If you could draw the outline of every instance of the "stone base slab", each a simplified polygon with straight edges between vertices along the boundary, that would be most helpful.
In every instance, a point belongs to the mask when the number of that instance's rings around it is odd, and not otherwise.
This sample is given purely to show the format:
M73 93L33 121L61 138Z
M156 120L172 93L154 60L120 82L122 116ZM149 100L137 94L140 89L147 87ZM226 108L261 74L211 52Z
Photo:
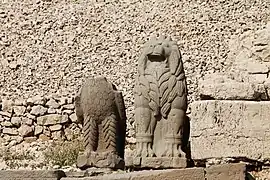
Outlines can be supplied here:
M186 158L178 157L128 157L124 160L126 161L126 165L127 167L131 167L150 168L159 169L168 168L186 168L187 166L187 160Z
M92 153L82 153L78 155L77 162L77 166L82 169L86 169L88 167L93 167L106 168L119 169L123 169L125 165L124 160L117 155L110 152L104 152L100 153L94 152L90 152Z
M0 179L3 180L58 180L62 178L62 177L66 177L64 171L58 170L19 170L1 170L0 173Z
M149 170L139 171L127 173L116 173L108 175L92 177L76 178L71 178L69 177L60 179L63 180L112 180L161 180L205 180L204 169L202 168L190 168L186 169L177 169L157 170Z

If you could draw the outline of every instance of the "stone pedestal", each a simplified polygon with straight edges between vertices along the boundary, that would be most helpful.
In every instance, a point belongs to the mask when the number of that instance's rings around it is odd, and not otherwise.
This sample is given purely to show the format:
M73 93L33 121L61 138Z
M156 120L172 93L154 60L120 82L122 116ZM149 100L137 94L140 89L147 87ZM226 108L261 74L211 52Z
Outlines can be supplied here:
M134 167L147 168L159 169L170 168L186 168L188 163L186 158L178 157L128 157L124 160L126 161L126 166L129 167Z
M125 165L124 160L116 154L108 152L103 152L99 153L95 152L91 152L91 154L82 153L78 155L77 162L77 166L82 169L84 169L90 166L92 166L101 168L105 168L119 169L123 169Z

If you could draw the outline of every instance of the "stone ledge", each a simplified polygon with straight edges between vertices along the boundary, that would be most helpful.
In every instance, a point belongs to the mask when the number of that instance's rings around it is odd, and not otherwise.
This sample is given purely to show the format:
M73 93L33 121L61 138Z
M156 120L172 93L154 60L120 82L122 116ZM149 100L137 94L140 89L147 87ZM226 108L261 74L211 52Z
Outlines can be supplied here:
M66 176L64 172L60 170L1 170L0 173L0 179L3 180L58 180Z
M171 180L175 179L184 180L205 180L204 175L204 169L202 168L190 168L186 169L178 169L158 170L147 170L120 174L120 173L113 174L101 176L99 177L93 177L75 178L69 177L60 179L63 180L73 180L77 179L82 180L150 180L148 179L155 180Z

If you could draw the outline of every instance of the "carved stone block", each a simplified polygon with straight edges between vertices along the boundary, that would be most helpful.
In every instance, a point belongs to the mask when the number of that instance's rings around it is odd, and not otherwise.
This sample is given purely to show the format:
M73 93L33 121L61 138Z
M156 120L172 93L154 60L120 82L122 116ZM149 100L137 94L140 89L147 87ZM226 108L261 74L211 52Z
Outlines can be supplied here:
M75 104L77 119L83 123L83 132L84 138L83 140L85 151L78 156L77 162L78 168L86 168L92 166L99 167L122 168L124 167L124 151L126 128L126 118L124 101L121 93L117 91L115 86L107 81L105 77L99 77L86 80L86 81L78 94L75 98Z
M181 55L176 43L169 38L161 37L160 38L151 40L146 44L142 54L138 61L138 76L135 87L135 111L136 133L136 157L141 157L141 167L166 168L183 168L187 166L186 155L189 136L189 120L186 115L187 105L187 88L185 75Z

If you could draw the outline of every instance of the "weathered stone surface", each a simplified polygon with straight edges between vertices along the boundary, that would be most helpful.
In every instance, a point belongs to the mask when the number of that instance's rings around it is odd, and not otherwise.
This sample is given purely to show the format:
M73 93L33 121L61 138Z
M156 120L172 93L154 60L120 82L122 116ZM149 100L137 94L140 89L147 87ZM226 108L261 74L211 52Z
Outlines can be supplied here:
M147 159L147 164L148 168L152 163L154 167L166 165L164 166L169 166L174 165L169 158L162 165L162 162L158 163L157 160L164 160L159 157L178 157L186 158L186 153L181 149L187 147L187 143L189 138L189 129L188 125L190 120L186 117L187 103L187 87L183 64L180 52L176 43L172 41L170 37L162 36L156 39L153 39L146 43L143 52L138 61L138 76L134 90L135 98L135 111L136 133L136 157L157 157L159 158ZM180 163L181 168L184 164Z
M77 166L81 168L84 168L88 166L101 167L101 168L105 167L117 169L123 169L125 165L123 158L122 158L116 154L115 154L111 152L92 152L89 154L83 153L79 154L77 161Z
M31 112L30 113L37 116L41 116L45 114L47 112L47 108L44 107L40 105L36 105L38 106L33 106Z
M124 168L124 153L126 129L126 118L124 101L121 93L117 91L114 85L108 82L105 77L99 77L86 80L81 89L75 98L76 113L77 117L82 123L83 120L84 140L84 152L78 157L77 164L79 168L85 168L88 166L105 167L120 168Z
M200 159L226 157L244 157L256 160L265 160L270 158L270 156L268 148L270 144L270 118L269 114L270 110L270 102L267 101L263 102L241 101L225 101L210 100L206 101L199 101L192 103L191 112L191 147L192 157L195 159Z
M33 103L35 105L44 105L46 101L45 98L39 95L32 97Z
M12 127L12 123L8 121L5 121L1 123L2 126L7 127Z
M74 113L69 116L69 117L72 122L75 123L77 122L77 117L75 113Z
M31 143L36 141L37 139L37 137L24 137L24 141L27 143Z
M11 117L12 115L12 113L1 111L0 110L0 115L7 117Z
M38 125L34 127L36 128L35 129L34 134L35 136L41 134L43 131L43 127Z
M22 117L21 120L22 125L23 124L30 125L30 127L33 123L33 119L26 117Z
M14 135L18 135L18 130L14 128L4 128L2 132L3 134Z
M13 112L13 108L14 102L12 100L8 100L4 99L3 101L2 99L2 110L5 112L12 113Z
M73 104L66 104L68 105L63 105L62 108L64 109L73 110L75 108Z
M23 137L25 137L33 135L33 128L30 126L24 124L23 123L19 129L18 128L19 134Z
M48 113L49 114L53 114L57 113L57 110L52 108L48 108L47 114Z
M245 180L246 178L246 165L242 163L239 163L235 164L229 164L217 165L206 168L205 167L206 175L206 179L209 180Z
M15 115L20 116L21 116L25 113L26 107L22 106L14 106L13 109L14 107L14 111Z
M140 166L142 168L152 168L156 169L173 168L186 168L187 166L187 159L182 157L127 157L125 160L125 166L132 167L136 167Z
M21 117L12 117L11 119L11 123L17 127L19 127L21 123L22 119L21 121Z
M63 177L65 177L65 173L63 171L57 170L2 170L1 169L0 174L1 179L6 180L59 180Z
M189 168L187 169L178 169L158 170L147 170L134 172L126 173L115 173L108 175L99 176L93 177L86 177L81 179L84 180L205 180L204 173L204 169L202 168ZM75 178L71 178L67 177L68 178L61 178L64 180L75 180Z
M55 101L54 99L50 99L46 104L46 106L48 106L50 108L56 109L60 107L60 104Z
M46 115L38 117L37 118L37 124L40 125L52 125L66 123L68 120L68 116L66 115L50 114L51 115Z
M61 124L58 124L50 126L49 127L51 131L56 131L61 130L62 126Z
M50 137L43 134L41 134L40 133L39 138L41 141L46 141L50 140Z
M267 99L267 92L263 85L264 84L254 84L249 82L240 82L231 79L224 74L210 74L205 77L204 80L199 81L199 92L201 99L205 99L228 100L254 100ZM264 87L260 88L261 85Z

